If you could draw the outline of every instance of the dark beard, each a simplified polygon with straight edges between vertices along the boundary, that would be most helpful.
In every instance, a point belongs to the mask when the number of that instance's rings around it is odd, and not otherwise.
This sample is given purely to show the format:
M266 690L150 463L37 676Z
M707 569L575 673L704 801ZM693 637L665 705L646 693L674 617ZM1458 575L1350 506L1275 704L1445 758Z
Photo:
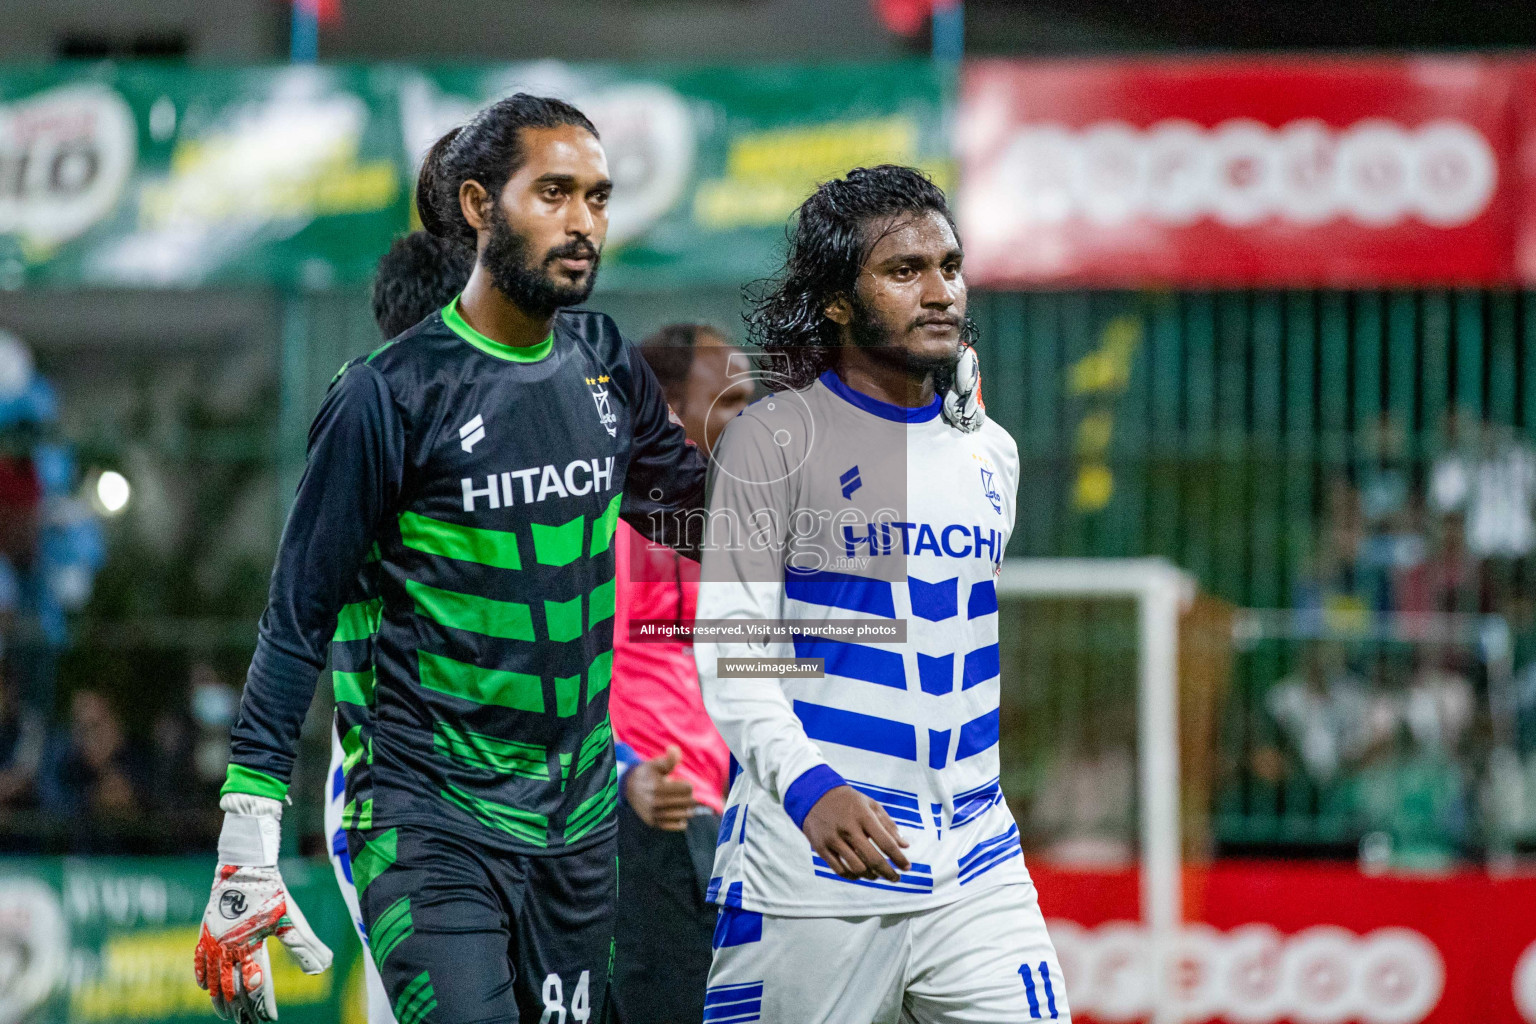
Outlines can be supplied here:
M864 349L873 359L900 368L916 381L931 375L941 390L947 389L952 380L958 354L931 359L917 358L892 342L890 330L872 317L866 307L856 299L851 302L850 336L854 346Z
M595 286L599 257L594 247L582 240L575 240L550 250L537 267L531 264L528 239L512 229L499 205L493 205L486 248L479 259L497 289L522 311L532 317L548 317L561 308L580 304L587 299ZM562 285L551 276L550 264L562 257L592 259L592 264L584 282L578 285Z

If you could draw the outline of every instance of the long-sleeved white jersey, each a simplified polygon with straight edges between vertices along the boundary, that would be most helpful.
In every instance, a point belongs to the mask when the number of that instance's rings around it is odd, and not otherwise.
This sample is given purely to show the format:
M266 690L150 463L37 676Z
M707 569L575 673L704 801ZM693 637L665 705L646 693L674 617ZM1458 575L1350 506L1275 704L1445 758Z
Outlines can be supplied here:
M722 821L710 893L711 901L782 916L850 916L926 910L990 886L1027 881L1017 828L999 787L999 661L996 577L1014 520L1019 458L1012 437L994 422L967 434L944 423L938 401L917 410L888 405L853 391L830 371L809 388L762 398L731 423L716 448L698 620L906 620L906 641L894 644L822 639L694 644L705 704L739 764ZM912 866L897 883L842 879L815 855L799 826L818 798L843 781L881 803L907 839ZM825 677L722 677L720 658L823 658Z

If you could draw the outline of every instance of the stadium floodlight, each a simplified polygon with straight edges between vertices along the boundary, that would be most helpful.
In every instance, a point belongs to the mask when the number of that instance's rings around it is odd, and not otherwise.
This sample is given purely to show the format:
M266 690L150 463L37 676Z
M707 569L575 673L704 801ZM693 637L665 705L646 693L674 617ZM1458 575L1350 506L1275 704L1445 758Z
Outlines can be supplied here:
M1181 1016L1168 990L1168 959L1178 940L1182 923L1182 902L1178 700L1178 654L1180 614L1195 598L1196 586L1193 578L1162 558L1045 558L1005 560L998 583L999 598L1119 598L1134 601L1137 607L1138 686L1137 694L1141 912L1149 940L1150 960L1148 981L1152 1024L1175 1024Z

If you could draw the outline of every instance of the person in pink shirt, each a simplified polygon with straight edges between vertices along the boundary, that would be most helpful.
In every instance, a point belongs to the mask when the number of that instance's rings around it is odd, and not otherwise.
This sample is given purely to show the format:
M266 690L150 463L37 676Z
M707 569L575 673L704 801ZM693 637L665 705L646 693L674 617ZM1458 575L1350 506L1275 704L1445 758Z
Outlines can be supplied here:
M614 662L609 708L622 779L619 815L619 880L614 988L620 1024L695 1024L702 1019L716 910L705 899L729 774L729 751L704 708L690 641L637 642L630 637L631 622L693 623L700 565L649 542L621 521L616 542L617 603L614 624ZM666 326L642 343L641 351L662 386L673 415L681 421L690 440L707 453L724 428L755 396L743 355L717 331L697 323Z

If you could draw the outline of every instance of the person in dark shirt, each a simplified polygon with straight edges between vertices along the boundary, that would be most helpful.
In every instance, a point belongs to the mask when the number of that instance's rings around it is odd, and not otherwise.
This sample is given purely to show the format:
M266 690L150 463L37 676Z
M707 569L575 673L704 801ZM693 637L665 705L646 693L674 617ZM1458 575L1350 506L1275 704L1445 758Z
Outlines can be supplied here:
M427 231L475 247L478 259L462 294L445 308L337 373L311 429L308 461L282 541L232 741L218 871L194 961L221 1015L268 1020L275 1015L261 942L275 934L312 974L331 959L288 896L276 868L278 821L303 717L332 644L371 637L369 667L332 663L337 700L364 713L342 717L348 849L371 949L400 1023L605 1017L612 953L617 775L607 710L615 584L613 538L620 517L644 535L688 548L678 524L700 521L705 461L670 418L661 388L641 357L603 314L569 309L591 293L606 228L610 178L597 132L585 116L564 102L519 94L497 102L439 140L423 163L416 201ZM360 569L376 561L378 598L353 603Z

